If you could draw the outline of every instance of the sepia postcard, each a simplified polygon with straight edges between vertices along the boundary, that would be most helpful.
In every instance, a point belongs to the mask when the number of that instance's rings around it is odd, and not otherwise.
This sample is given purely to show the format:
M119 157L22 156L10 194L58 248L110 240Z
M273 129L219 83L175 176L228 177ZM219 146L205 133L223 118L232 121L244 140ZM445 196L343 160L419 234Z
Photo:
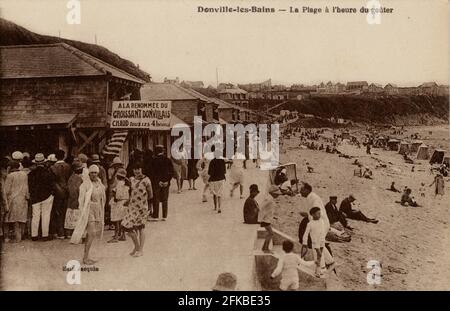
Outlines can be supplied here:
M450 176L448 0L351 0L175 0L171 1L153 0L1 0L0 5L0 291L272 291L393 291L450 290ZM250 296L225 296L224 306L269 306L271 297L257 294ZM177 305L211 308L220 302L182 294Z

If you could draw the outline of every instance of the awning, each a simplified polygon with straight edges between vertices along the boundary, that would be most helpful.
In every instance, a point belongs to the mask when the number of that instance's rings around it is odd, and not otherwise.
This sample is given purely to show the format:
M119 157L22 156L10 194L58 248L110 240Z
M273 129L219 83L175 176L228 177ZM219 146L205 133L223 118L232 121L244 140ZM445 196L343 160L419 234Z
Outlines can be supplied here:
M76 118L76 114L42 114L44 115L28 113L26 114L22 114L19 116L0 116L0 127L18 127L28 129L33 129L34 127L45 128L70 128L74 122Z
M110 138L104 147L102 151L103 156L104 155L113 155L118 156L123 147L123 145L126 139L128 134L128 130L124 130L120 131L116 131L112 134Z

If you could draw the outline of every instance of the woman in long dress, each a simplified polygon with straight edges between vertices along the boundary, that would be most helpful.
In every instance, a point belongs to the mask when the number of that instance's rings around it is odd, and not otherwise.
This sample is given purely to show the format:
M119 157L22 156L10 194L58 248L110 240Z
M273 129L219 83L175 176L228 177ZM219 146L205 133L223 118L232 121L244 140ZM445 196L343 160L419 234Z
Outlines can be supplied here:
M96 261L90 258L89 253L93 242L95 238L102 238L104 225L104 217L106 198L105 188L98 176L100 169L95 165L91 165L88 170L89 172L89 178L84 180L80 187L79 194L79 208L81 208L80 216L78 220L71 238L71 243L78 244L82 241L83 234L87 233L83 259L83 263L87 265L93 265Z
M431 185L429 186L435 185L435 196L439 195L443 196L445 192L445 184L443 176L439 173L435 176L435 177Z
M134 245L134 250L129 254L134 257L139 257L143 255L143 251L145 240L145 226L149 212L148 207L153 198L152 185L150 179L142 173L142 163L136 163L133 167L133 171L134 177L130 177L131 191L128 207L125 215L121 223L123 230L127 232L132 240Z
M5 217L5 223L14 226L15 238L14 242L20 242L22 238L22 234L24 230L27 219L29 194L28 183L28 178L27 174L19 169L19 162L13 162L11 164L9 173L6 178L5 183L5 188L6 200L8 207L8 211Z

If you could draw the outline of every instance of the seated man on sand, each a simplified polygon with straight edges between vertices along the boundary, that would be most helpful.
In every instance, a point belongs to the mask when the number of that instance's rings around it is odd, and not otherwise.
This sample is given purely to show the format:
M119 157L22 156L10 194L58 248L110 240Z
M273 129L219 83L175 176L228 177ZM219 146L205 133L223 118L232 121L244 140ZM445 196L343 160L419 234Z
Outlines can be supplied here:
M412 196L411 197L412 190L409 188L407 188L402 195L400 203L404 206L419 207L419 206Z
M390 188L386 190L389 190L393 192L401 193L401 191L395 188L395 183L394 180L391 184Z
M354 196L351 194L341 202L339 210L341 212L349 219L358 220L376 224L378 220L371 218L369 218L363 214L360 210L353 209L352 207L352 203L356 200Z
M325 208L330 224L330 226L338 230L344 230L344 228L351 230L353 229L348 224L344 214L340 211L338 209L336 205L337 205L337 196L330 196L329 201L325 206Z
M365 167L365 170L362 176L363 177L367 179L373 179L373 174L371 170L370 171L369 167Z

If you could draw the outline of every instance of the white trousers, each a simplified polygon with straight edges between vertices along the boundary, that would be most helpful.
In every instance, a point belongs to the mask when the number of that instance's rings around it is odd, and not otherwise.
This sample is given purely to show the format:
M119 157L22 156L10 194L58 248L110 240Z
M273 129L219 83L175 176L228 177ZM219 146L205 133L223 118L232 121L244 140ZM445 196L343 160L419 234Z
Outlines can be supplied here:
M42 237L48 237L49 232L49 228L50 218L52 207L54 197L51 194L46 200L33 204L32 205L32 209L31 232L31 237L38 237L39 221L41 220Z

